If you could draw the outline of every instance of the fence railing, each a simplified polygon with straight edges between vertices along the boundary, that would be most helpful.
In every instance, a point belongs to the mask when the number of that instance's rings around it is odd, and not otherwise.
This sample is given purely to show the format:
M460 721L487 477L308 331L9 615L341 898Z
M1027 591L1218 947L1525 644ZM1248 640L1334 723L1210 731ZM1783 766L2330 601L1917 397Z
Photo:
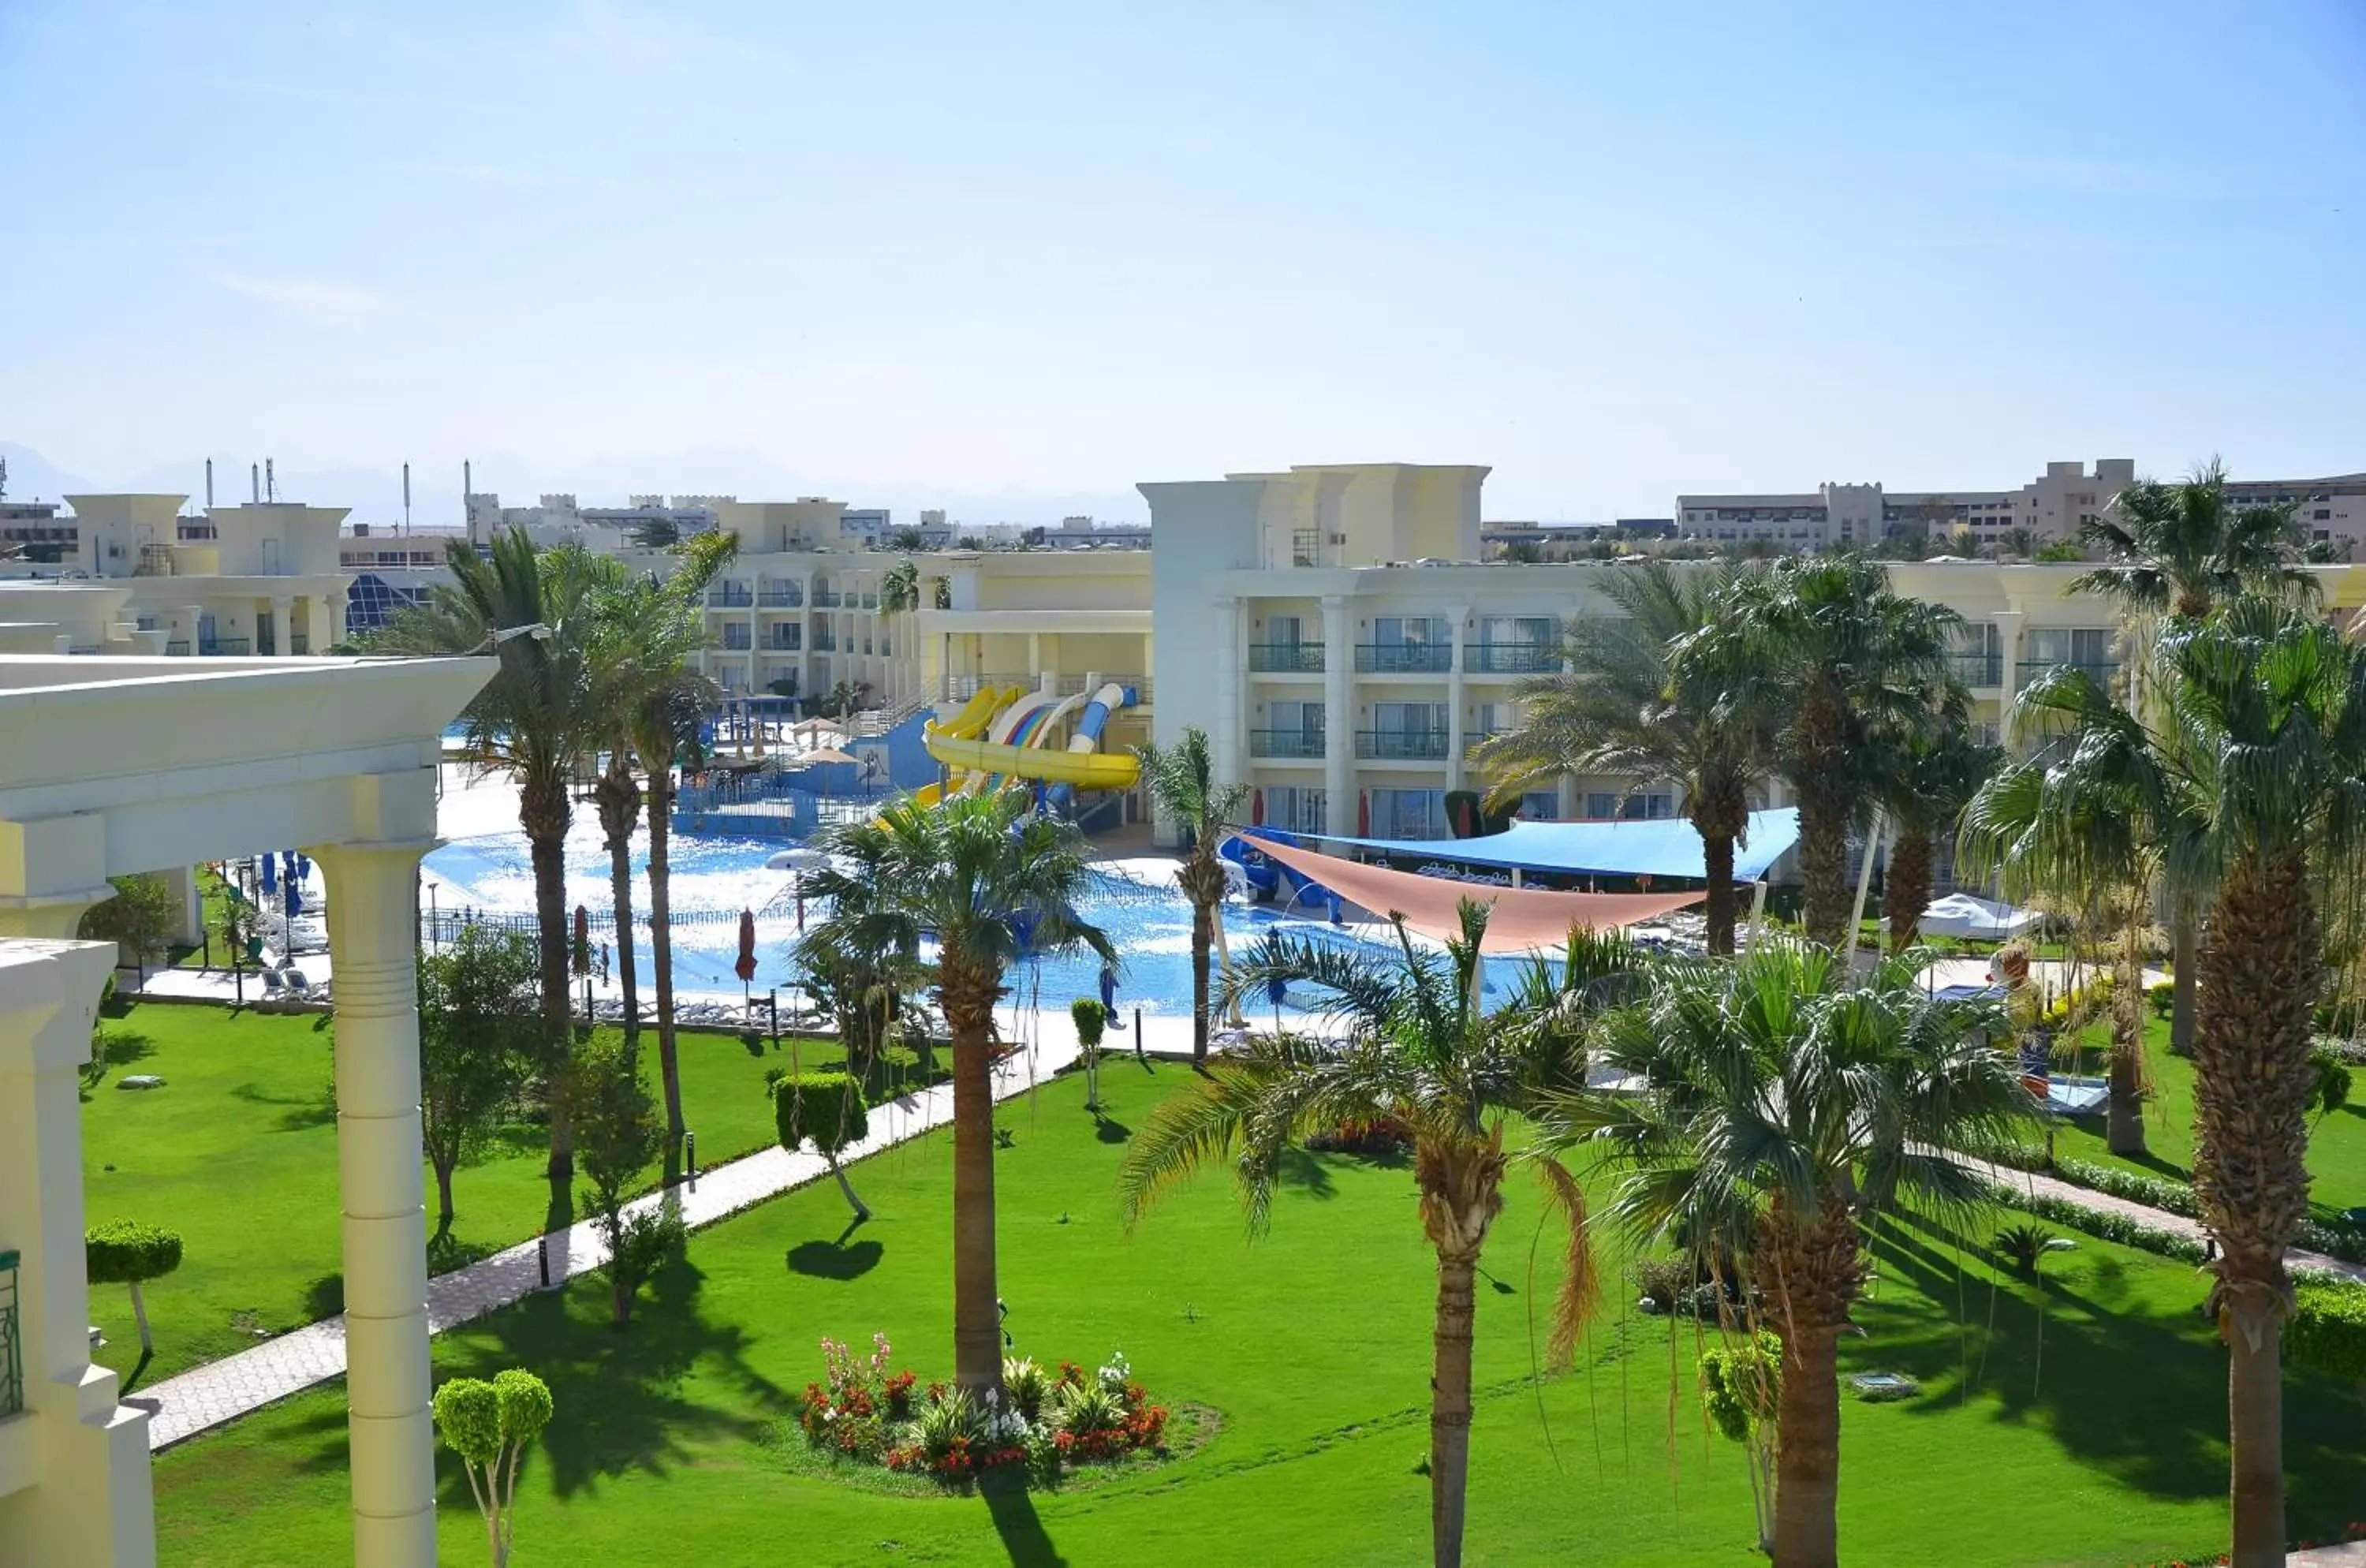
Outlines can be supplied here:
M812 597L813 605L819 608L837 608L841 606L845 597L839 591L828 589L817 589Z
M804 599L801 584L768 586L758 593L757 603L760 606L776 608L803 606Z
M1250 754L1253 758L1287 759L1323 759L1325 755L1325 738L1321 731L1310 732L1299 729L1253 729L1249 734Z
M749 607L753 602L751 592L744 586L717 586L708 588L706 603L709 607Z
M1320 642L1298 642L1294 643L1252 643L1249 649L1249 667L1252 672L1320 673L1325 670L1325 645Z
M17 1249L0 1250L0 1418L19 1413L24 1407L24 1389L19 1300L20 1257Z
M2001 684L2002 658L2000 653L1982 652L1959 652L1951 656L1951 664L1956 678L1968 687L1996 687Z
M164 652L168 657L187 657L191 651L191 642L187 639L168 639L164 645Z
M251 639L244 637L214 637L200 640L199 654L206 657L242 657L250 654Z
M1560 662L1560 649L1549 644L1504 643L1500 644L1482 643L1466 649L1468 668L1471 672L1503 674L1527 674L1547 672L1559 670Z
M1357 733L1357 755L1362 759L1383 760L1445 760L1448 750L1448 736L1444 730L1411 731L1363 730Z
M308 656L310 651L309 634L290 632L288 642L288 650L291 656Z
M1451 644L1358 644L1356 649L1356 667L1358 671L1377 673L1446 673L1451 669L1452 652Z

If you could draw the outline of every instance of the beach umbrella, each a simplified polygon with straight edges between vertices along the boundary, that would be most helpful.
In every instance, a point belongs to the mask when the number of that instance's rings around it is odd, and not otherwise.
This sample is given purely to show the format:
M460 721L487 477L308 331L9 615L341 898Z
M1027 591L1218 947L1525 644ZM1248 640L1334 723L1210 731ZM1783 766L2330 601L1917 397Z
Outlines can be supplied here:
M283 880L292 885L301 881L298 869L298 857L295 852L290 850L281 852Z
M783 768L800 768L811 764L835 762L852 763L859 761L856 757L834 747L822 747L799 753L783 763Z
M1265 818L1265 805L1262 788L1253 790L1251 819L1253 826L1262 826Z
M276 860L274 855L267 853L261 857L260 874L260 886L265 893L274 893L277 892Z
M584 904L579 904L574 912L572 964L574 974L586 976L591 971L591 953L588 908Z
M304 909L299 884L292 878L287 883L286 892L286 912L290 920Z
M1104 1011L1113 1022L1115 1019L1115 998L1117 988L1117 974L1114 965L1104 964L1100 969L1098 978L1099 998Z
M1277 977L1268 980L1266 984L1268 997L1274 1014L1275 1031L1278 1035L1281 1031L1281 1009L1288 994L1288 982L1284 979Z
M738 942L738 953L735 965L735 973L747 984L751 984L757 968L756 944L757 941L755 918L751 910L743 908L739 922Z

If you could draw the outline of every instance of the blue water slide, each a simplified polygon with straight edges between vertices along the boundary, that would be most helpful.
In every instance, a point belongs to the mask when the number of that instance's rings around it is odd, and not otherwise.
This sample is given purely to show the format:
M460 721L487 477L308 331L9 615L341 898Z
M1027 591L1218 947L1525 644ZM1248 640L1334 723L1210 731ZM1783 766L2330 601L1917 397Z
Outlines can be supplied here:
M1068 750L1074 753L1097 750L1113 708L1134 705L1138 699L1135 688L1111 682L1102 686L1078 714ZM1067 817L1074 807L1075 785L1063 782L1053 784L1043 795L1044 805L1056 816Z

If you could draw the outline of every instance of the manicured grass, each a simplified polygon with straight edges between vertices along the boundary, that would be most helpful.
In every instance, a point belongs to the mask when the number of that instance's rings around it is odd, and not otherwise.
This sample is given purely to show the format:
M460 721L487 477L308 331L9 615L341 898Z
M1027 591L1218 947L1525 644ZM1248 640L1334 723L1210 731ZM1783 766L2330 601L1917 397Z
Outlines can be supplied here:
M2193 1145L2193 1072L2191 1061L2169 1053L2168 1022L2148 1017L2146 1027L2147 1066L2155 1090L2144 1116L2148 1155L2141 1159L2112 1156L2106 1145L2104 1118L2098 1116L2058 1123L2056 1154L2110 1165L2160 1178L2187 1181L2191 1177ZM2355 1102L2327 1116L2312 1118L2308 1161L2313 1207L2319 1220L2330 1220L2341 1210L2366 1204L2366 1106ZM2108 1041L2108 1030L2093 1029L2082 1038L2098 1048Z
M1103 1078L1112 1123L1097 1128L1072 1077L1002 1110L1016 1144L997 1155L1002 1291L1020 1352L1088 1363L1121 1348L1156 1399L1213 1405L1222 1428L1190 1458L1069 1493L906 1498L817 1479L782 1452L779 1423L820 1369L821 1335L861 1343L878 1328L924 1380L950 1371L950 1142L939 1133L853 1168L875 1221L851 1233L835 1187L819 1182L700 1234L625 1334L609 1329L602 1283L588 1280L438 1338L439 1376L526 1364L551 1382L558 1412L522 1482L522 1562L1396 1564L1428 1561L1426 1423L1433 1274L1405 1171L1329 1156L1295 1161L1266 1240L1248 1245L1230 1190L1210 1179L1167 1201L1129 1238L1111 1197L1127 1133L1185 1071L1121 1064ZM1885 1235L1865 1337L1843 1340L1843 1371L1905 1370L1923 1383L1917 1399L1844 1409L1842 1544L1853 1563L2115 1567L2224 1539L2224 1354L2194 1311L2202 1288L2188 1268L2095 1242L2048 1258L2046 1287L1995 1280L1979 1254L1904 1224ZM1521 1178L1496 1231L1481 1294L1469 1562L1746 1565L1757 1559L1740 1450L1706 1434L1691 1385L1695 1325L1632 1315L1613 1247L1610 1311L1587 1342L1584 1372L1533 1384L1530 1254L1540 1206ZM329 1387L160 1457L156 1483L163 1559L195 1568L266 1568L338 1560L349 1548L343 1391ZM2360 1415L2348 1392L2293 1386L2286 1410L2294 1529L2321 1534L2355 1512ZM482 1539L465 1484L445 1457L442 1529L448 1562L474 1561Z
M336 1131L328 1092L332 1069L331 1021L321 1015L268 1015L211 1007L147 1002L103 1024L116 1062L104 1084L84 1095L85 1201L89 1221L133 1218L181 1232L186 1258L178 1272L146 1288L157 1353L141 1378L148 1382L257 1343L256 1329L277 1333L339 1311L340 1224ZM789 1060L789 1049L752 1058L735 1037L687 1032L681 1037L684 1111L703 1167L772 1144L775 1135L762 1073ZM545 1131L522 1123L455 1179L456 1218L439 1267L524 1240L541 1228L547 1199ZM128 1375L140 1354L127 1291L100 1287L92 1292L93 1318L108 1340L97 1359ZM161 1074L167 1087L144 1092L117 1089L124 1073ZM804 1061L835 1066L841 1058L834 1043L800 1043ZM436 1220L433 1173L422 1167L430 1228ZM645 1033L644 1065L654 1089L657 1067L653 1034Z

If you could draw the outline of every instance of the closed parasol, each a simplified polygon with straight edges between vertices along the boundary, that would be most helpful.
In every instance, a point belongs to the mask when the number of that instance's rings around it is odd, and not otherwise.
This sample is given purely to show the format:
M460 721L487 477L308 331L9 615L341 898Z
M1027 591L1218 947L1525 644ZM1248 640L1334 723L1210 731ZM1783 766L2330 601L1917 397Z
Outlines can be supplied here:
M743 909L739 924L738 960L735 964L735 972L745 985L751 985L757 969L755 918L751 910Z

